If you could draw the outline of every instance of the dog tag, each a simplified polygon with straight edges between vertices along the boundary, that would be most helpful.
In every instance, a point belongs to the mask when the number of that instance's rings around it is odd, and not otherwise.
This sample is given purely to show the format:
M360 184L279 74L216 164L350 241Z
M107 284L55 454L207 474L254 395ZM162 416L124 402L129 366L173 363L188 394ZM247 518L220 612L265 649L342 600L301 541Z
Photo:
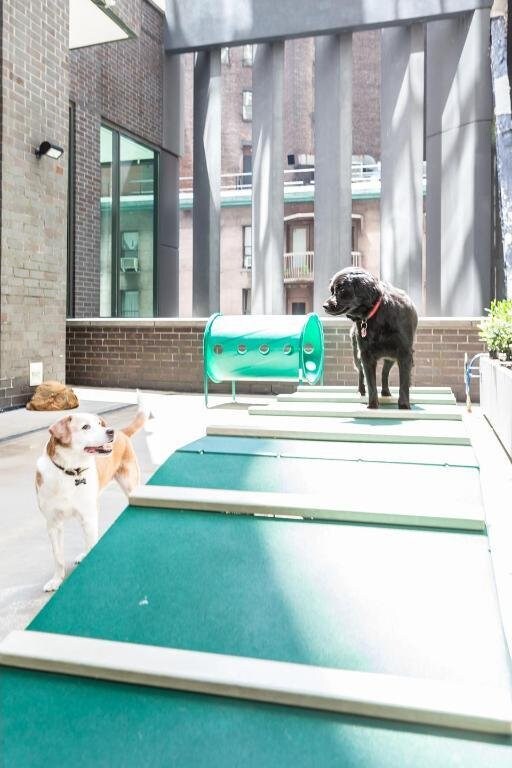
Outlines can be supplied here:
M86 484L86 479L85 477L83 478L75 478L75 486L77 486L81 484Z
M361 337L364 338L367 336L367 323L366 321L362 321L361 324Z

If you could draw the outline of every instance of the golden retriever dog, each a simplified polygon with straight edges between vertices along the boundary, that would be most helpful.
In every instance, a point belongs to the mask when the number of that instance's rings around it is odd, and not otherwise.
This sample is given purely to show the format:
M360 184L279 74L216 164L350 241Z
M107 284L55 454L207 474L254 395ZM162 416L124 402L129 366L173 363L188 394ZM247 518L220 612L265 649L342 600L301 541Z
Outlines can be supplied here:
M111 429L99 415L82 413L64 416L50 427L50 437L42 454L38 459L35 482L39 508L45 518L55 561L55 571L53 577L45 584L44 591L53 591L59 588L65 577L65 563L63 545L63 524L68 518L75 517L79 520L84 533L86 551L75 560L78 564L98 540L98 506L99 494L111 480L116 480L127 496L140 482L140 470L130 437L143 427L147 415L141 409L128 426L120 430Z

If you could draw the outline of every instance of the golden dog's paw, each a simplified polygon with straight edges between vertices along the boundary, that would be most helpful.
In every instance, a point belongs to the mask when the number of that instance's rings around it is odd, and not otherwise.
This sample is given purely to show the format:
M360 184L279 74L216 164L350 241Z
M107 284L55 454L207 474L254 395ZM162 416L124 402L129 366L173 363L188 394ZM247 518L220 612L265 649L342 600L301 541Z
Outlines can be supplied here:
M80 564L85 557L87 553L85 552L83 552L77 556L74 561L75 565L76 565Z
M59 588L63 581L63 579L58 577L54 577L51 579L45 584L44 589L45 592L51 592L55 591Z

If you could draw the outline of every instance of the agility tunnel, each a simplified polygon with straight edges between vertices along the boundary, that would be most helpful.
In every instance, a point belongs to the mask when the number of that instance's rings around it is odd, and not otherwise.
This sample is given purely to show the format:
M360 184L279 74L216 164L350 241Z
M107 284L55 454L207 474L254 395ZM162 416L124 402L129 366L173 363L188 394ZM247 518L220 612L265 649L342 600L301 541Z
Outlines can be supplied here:
M497 598L476 458L462 420L400 418L400 410L389 419L241 415L236 425L209 425L206 435L174 452L146 484L133 492L130 505L24 632L14 632L0 645L3 758L9 768L56 762L81 766L239 766L385 768L412 765L416 768L508 768L512 760L512 711L510 661Z
M279 315L271 316L247 315L235 316L216 313L209 320L206 326L203 339L204 383L205 400L208 404L208 383L232 382L233 399L235 395L236 382L245 381L305 382L315 384L322 379L324 364L324 341L322 324L317 314L299 315Z

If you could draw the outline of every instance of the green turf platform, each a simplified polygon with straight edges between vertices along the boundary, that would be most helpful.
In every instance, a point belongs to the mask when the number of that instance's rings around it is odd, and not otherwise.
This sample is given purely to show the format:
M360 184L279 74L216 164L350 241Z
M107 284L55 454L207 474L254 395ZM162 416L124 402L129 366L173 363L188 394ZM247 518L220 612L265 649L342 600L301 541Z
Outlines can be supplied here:
M181 513L129 507L30 625L31 629L59 633L372 672L500 685L510 672L498 613L487 540L484 535L308 522L188 512Z
M313 385L301 384L297 386L297 391L306 392L348 392L357 393L359 388L355 385ZM435 386L412 386L409 393L420 394L453 394L451 387ZM398 394L399 388L391 385L390 390L393 394Z
M155 486L187 486L193 488L229 489L264 493L307 494L313 502L329 497L344 519L364 520L364 514L372 515L372 521L398 524L481 529L485 526L480 487L479 471L475 468L405 464L346 462L318 459L313 463L308 459L232 454L206 454L179 452L172 455L153 476L149 484ZM334 519L333 515L309 513L308 496L303 496L304 517L313 516L326 519ZM220 506L219 511L232 508Z
M478 461L471 446L431 445L411 444L407 445L388 443L365 443L301 440L293 440L251 437L227 437L210 435L197 440L180 448L176 453L232 454L262 456L281 456L285 458L322 459L349 461L421 464L444 466L479 467Z
M40 768L53 764L78 768L216 768L311 768L314 764L326 768L396 768L408 765L421 768L509 768L512 751L512 739L504 737L472 737L460 732L388 722L208 696L20 670L5 669L0 671L2 684L2 759L6 768Z
M291 394L277 394L277 401L291 403L301 402L316 403L367 403L367 397L363 397L357 392L352 392L348 391L342 392L310 392L306 390L301 390ZM410 403L415 404L448 405L456 405L456 401L453 394L433 393L434 394L410 393ZM398 403L398 396L395 392L391 397L379 397L380 405L393 405L396 407Z
M361 403L357 404L343 403L337 404L300 402L292 403L278 402L273 404L248 406L249 415L311 417L352 418L363 420L375 420L398 419L402 421L415 420L451 420L458 421L462 420L462 409L455 405L432 405L412 404L410 410L402 410L390 405L382 405L377 409L369 409Z
M228 424L209 424L206 429L206 435L256 437L370 443L424 444L470 446L470 439L463 423L456 421L415 420L403 421L396 419L365 419L313 417L301 418L288 417L254 416L242 417L235 422Z

